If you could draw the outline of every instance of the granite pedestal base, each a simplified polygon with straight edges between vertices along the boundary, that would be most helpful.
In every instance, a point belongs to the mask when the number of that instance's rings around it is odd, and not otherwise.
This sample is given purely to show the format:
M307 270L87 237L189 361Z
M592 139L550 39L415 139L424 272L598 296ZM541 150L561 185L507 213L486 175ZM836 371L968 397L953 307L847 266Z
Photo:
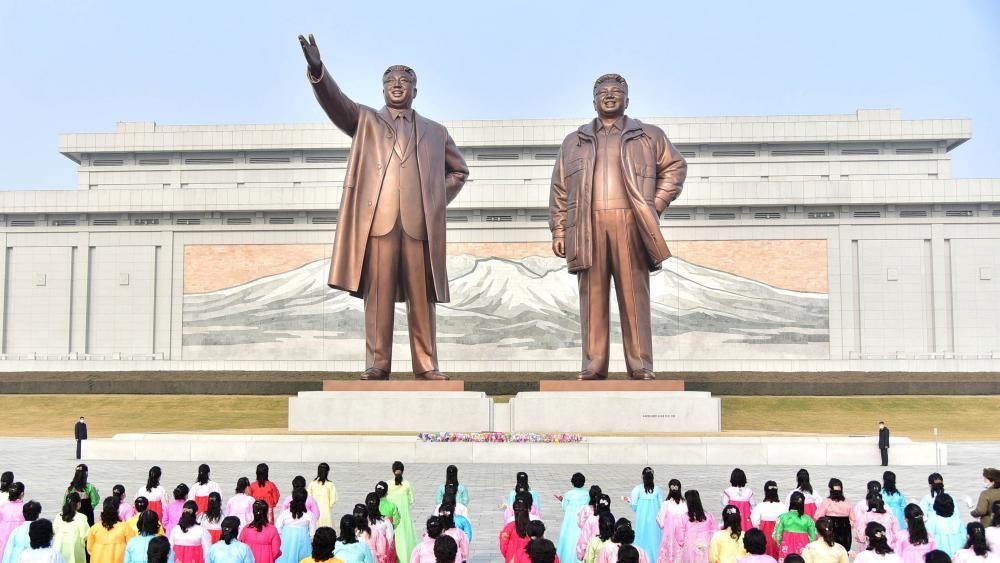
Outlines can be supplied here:
M443 431L464 432L489 431L492 427L493 401L482 392L417 390L397 391L369 391L307 391L289 399L288 429L293 431L378 432L403 432L410 433Z
M513 432L631 433L708 433L721 431L721 400L706 392L662 391L621 391L605 392L583 391L533 392L519 393L510 402L510 427Z

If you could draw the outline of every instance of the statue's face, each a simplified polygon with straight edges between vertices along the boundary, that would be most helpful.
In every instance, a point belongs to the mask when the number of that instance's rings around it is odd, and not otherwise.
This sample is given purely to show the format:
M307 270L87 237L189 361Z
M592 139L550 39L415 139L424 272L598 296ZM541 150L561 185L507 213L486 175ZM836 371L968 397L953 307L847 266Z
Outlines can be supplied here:
M416 97L417 91L415 82L409 73L402 71L395 70L384 76L383 83L383 92L386 105L392 108L399 109L407 109L411 107L413 99Z
M628 106L628 96L627 89L621 84L613 80L609 80L599 84L594 95L593 105L599 116L616 118L624 114L625 110Z

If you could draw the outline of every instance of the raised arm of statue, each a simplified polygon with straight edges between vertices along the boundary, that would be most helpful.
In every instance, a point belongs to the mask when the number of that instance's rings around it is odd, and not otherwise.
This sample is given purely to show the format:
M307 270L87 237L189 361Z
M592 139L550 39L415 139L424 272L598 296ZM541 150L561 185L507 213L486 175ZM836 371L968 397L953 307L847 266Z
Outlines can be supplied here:
M359 115L359 106L342 92L339 87L327 71L321 59L319 50L313 35L309 33L308 40L300 34L298 38L308 65L307 75L313 86L316 97L323 109L335 125L347 134L353 137L357 127Z

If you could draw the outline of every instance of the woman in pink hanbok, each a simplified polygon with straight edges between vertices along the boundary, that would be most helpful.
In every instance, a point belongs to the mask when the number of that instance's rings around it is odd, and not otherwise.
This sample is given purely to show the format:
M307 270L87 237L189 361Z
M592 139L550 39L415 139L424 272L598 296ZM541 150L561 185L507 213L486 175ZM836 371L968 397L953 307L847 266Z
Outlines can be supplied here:
M741 519L741 530L749 530L751 527L751 513L752 509L755 504L754 495L752 489L747 486L747 478L745 472L739 468L734 468L731 474L730 481L730 486L723 491L721 501L721 505L723 508L729 505L735 506L739 511Z
M356 536L359 541L366 543L369 547L375 559L375 563L386 563L389 549L389 543L387 538L384 534L384 529L372 525L372 520L369 516L367 505L363 504L356 504L353 510L353 515L356 521Z
M682 519L681 524L675 529L675 540L681 551L680 563L707 563L709 559L709 548L711 539L717 529L717 523L712 514L706 512L703 507L699 492L695 490L687 490L684 495L687 508L687 518Z
M662 529L661 541L656 559L657 563L679 563L681 551L677 543L675 535L677 528L687 516L687 506L681 492L681 482L676 479L671 479L668 484L667 496L661 505L657 518L657 523Z
M577 526L582 529L584 524L588 518L595 515L595 507L598 499L602 493L602 489L597 485L592 485L589 490L589 500L588 504L580 509L577 516Z
M954 554L953 561L956 563L995 563L1000 561L1000 554L993 552L987 541L984 527L980 522L977 521L968 523L966 527L967 533L967 538L964 549L961 549Z
M625 555L631 555L630 548L636 549L638 553L634 561L637 563L650 563L648 556L642 548L634 545L636 534L629 520L622 518L616 522L615 529L612 536L612 540L601 548L596 559L596 563L617 563L623 560L629 560Z
M247 494L251 483L247 477L242 477L238 479L235 489L235 495L230 498L226 503L225 516L234 516L240 519L240 526L241 532L253 519L253 512L252 508L255 501L253 497Z
M789 502L793 493L798 492L802 494L804 498L804 514L809 516L810 518L815 519L815 513L819 505L823 499L818 495L816 495L810 481L810 475L807 469L801 468L796 474L797 487L789 493L788 500Z
M369 526L372 530L372 535L380 535L386 539L387 550L385 554L385 559L379 559L379 563L395 563L397 559L394 537L394 529L391 520L381 514L380 505L381 498L377 492L372 492L367 495L365 500L368 516Z
M867 532L868 524L875 522L882 526L889 546L896 545L899 532L898 522L890 511L886 510L881 494L872 492L867 495L866 500L869 510L865 512L855 521L856 554L867 550Z
M868 482L866 486L867 490L864 497L854 505L849 516L852 529L853 530L864 513L868 511L867 496L871 493L881 494L881 482L873 480ZM864 528L862 524L862 532Z
M24 504L23 497L25 489L24 484L20 482L13 482L8 489L8 502L0 508L0 555L2 555L13 531L24 523L23 508Z
M586 554L591 539L598 534L599 528L599 519L601 514L610 513L611 501L609 495L601 494L598 498L594 508L595 514L588 517L581 528L581 532L576 547L576 555L579 560L583 560Z
M859 552L855 558L853 563L902 563L902 559L893 550L890 546L889 540L886 528L879 522L872 521L867 523L865 528L863 544L866 546L864 551Z
M902 558L904 563L924 563L924 558L927 553L936 549L936 544L932 535L927 531L923 513L919 506L911 503L905 507L904 514L907 524L907 529L900 531L893 546L896 553Z

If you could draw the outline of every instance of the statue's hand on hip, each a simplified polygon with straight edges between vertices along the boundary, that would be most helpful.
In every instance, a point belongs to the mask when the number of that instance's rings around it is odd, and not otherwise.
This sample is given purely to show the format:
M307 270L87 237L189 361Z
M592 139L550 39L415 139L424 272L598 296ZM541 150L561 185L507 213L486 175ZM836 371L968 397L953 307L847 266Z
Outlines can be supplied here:
M310 73L315 77L319 77L322 67L322 62L319 50L316 42L314 36L310 33L307 38L299 34L298 39L304 55L309 67Z

